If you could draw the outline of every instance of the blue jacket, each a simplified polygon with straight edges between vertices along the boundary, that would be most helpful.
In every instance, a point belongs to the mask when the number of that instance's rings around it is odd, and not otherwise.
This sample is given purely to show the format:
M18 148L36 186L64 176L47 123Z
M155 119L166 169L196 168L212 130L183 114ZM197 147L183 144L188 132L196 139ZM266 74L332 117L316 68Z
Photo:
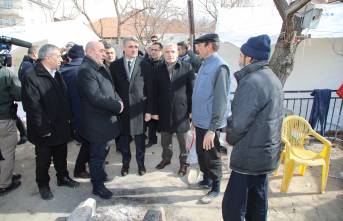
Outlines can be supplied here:
M213 131L226 127L226 120L228 116L230 107L229 97L230 85L230 77L229 68L225 61L216 54L218 53L214 53L204 60L199 70L194 86L192 98L192 119L195 126L203 129L207 129Z

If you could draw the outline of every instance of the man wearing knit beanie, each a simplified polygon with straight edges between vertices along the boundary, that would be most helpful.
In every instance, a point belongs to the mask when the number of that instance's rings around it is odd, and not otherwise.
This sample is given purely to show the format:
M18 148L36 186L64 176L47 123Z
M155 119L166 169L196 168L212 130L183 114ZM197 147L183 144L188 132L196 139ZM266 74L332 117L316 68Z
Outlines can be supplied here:
M281 150L281 141L280 134L282 122L283 96L282 86L279 79L268 66L268 61L270 53L270 38L266 35L261 35L255 37L249 38L247 42L242 45L239 63L242 69L234 74L238 84L232 105L232 114L227 123L227 142L234 146L233 150L231 154L230 165L232 172L224 196L222 204L222 212L224 221L237 221L250 220L263 221L267 220L268 200L268 173L272 173L278 164Z
M78 155L76 161L74 171L74 177L79 178L90 178L90 175L86 168L86 163L90 162L89 161L89 148L86 142L81 138L79 134L80 124L80 98L76 83L76 80L79 68L82 62L85 55L85 52L82 45L74 44L69 50L67 54L68 58L72 60L68 63L62 66L61 70L61 74L67 86L67 90L69 99L71 101L71 105L74 118L73 125L73 138L77 141L82 144Z

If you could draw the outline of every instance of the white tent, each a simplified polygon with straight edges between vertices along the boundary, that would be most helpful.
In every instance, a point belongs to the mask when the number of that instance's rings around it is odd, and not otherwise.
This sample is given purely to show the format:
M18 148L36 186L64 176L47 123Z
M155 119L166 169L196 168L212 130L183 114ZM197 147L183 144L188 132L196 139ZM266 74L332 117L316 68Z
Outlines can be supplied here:
M315 5L322 8L323 12L317 28L316 29L304 30L304 34L311 34L311 38L303 41L299 46L296 53L294 70L285 83L284 90L308 90L324 88L337 89L343 81L343 4L334 4L332 5ZM220 37L222 44L219 52L230 65L233 71L238 70L239 48L250 37L262 34L269 34L274 44L281 30L282 20L276 8L271 6L264 7L250 7L226 9L221 9L219 13L216 30Z
M94 40L98 40L98 37L90 28L80 21L74 20L69 20L67 21L55 22L47 24L41 24L25 26L16 26L8 28L2 28L0 31L0 35L17 38L22 40L27 41L32 43L45 41L49 43L54 44L59 47L65 46L66 42L72 41L78 44L85 45L89 41ZM17 47L12 47L14 51Z
M282 24L282 20L275 6L263 6L261 7L238 7L229 9L223 8L219 9L218 19L216 27L216 31L220 36L221 41L225 42L229 42L239 47L250 37L262 34L268 34L271 38L273 43L275 43L279 35ZM311 38L338 38L343 37L343 4L334 4L332 5L315 5L315 8L321 8L323 11L317 28L304 30L303 34L311 34Z

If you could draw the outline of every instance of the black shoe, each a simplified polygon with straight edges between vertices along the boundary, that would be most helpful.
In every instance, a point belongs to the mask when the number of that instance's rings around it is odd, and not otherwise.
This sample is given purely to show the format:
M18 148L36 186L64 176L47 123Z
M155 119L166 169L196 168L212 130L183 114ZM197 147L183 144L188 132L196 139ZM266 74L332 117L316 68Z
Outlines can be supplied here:
M142 168L141 166L138 170L138 174L141 176L144 176L142 175L146 174L146 170L144 166Z
M171 163L170 160L167 160L163 159L156 167L156 169L163 169L163 168Z
M39 188L39 192L41 196L42 199L45 200L50 200L54 197L51 191L49 186L44 186Z
M20 175L22 174L13 174L12 177L12 182L20 180L22 176Z
M152 147L154 145L158 143L156 142L150 142L149 140L148 145L147 143L145 147L148 148Z
M106 176L103 181L106 183L113 181L115 179L112 177L108 177Z
M4 188L0 188L0 196L2 196L17 188L21 185L21 182L17 180L16 181L12 181L12 182L8 187Z
M124 176L128 175L129 170L129 166L122 166L121 171L121 175Z
M87 179L90 178L90 173L86 171L82 171L77 173L74 172L74 177L77 178Z
M60 186L67 186L73 188L75 188L79 186L81 184L78 182L73 180L69 177L65 177L62 179L57 179L57 185Z
M110 199L113 195L113 193L104 186L103 187L95 188L94 187L92 193L99 196L104 199Z
M21 138L20 136L20 139L17 144L18 145L20 145L26 143L28 139L27 138L26 136L22 136Z

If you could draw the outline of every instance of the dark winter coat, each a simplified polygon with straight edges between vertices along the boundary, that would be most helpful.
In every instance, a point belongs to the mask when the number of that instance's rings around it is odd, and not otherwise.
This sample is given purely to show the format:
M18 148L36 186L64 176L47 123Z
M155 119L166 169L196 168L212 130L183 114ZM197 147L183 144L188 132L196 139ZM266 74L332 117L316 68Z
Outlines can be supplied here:
M66 64L62 67L60 71L63 79L65 82L67 86L67 92L70 100L73 116L73 126L74 130L79 131L80 125L80 98L76 83L76 79L79 68L82 62L83 58L76 58L78 59L73 59L70 63Z
M72 116L65 83L62 78L59 72L57 71L54 79L41 63L37 63L35 67L27 72L22 82L22 99L23 107L26 113L28 138L30 142L38 146L53 146L65 143L70 139L71 131L71 120ZM50 133L52 134L50 136L42 137Z
M124 111L120 114L119 118L120 124L120 135L139 135L144 133L144 117L145 111L146 93L145 84L146 78L144 72L142 68L142 58L138 56L135 61L135 63L132 72L131 79L129 80L126 69L124 63L124 58L119 59L111 63L110 68L111 73L115 86L117 92L123 101L124 105Z
M241 70L235 73L238 84L232 104L232 116L229 118L227 128L227 141L234 146L231 156L230 163L232 170L237 172L252 175L257 175L270 173L277 167L281 151L281 128L283 116L283 92L281 82L268 66L268 61L259 61L248 65Z
M99 65L93 60L87 56L85 56L79 69L76 81L78 90L80 97L80 135L85 139L92 142L100 142L112 140L119 135L119 127L117 117L121 108L120 99L116 93L111 76L105 69L104 65Z
M22 80L24 76L29 70L30 69L34 68L35 64L36 66L36 61L27 55L24 56L19 68L18 73L19 80L22 81Z
M189 115L192 109L192 94L195 75L191 65L189 63L178 61L175 65L170 78L167 66L165 63L157 67L154 80L153 86L155 89L155 93L153 97L157 104L156 114L159 115L159 128L162 132L179 133L185 133L190 127Z

